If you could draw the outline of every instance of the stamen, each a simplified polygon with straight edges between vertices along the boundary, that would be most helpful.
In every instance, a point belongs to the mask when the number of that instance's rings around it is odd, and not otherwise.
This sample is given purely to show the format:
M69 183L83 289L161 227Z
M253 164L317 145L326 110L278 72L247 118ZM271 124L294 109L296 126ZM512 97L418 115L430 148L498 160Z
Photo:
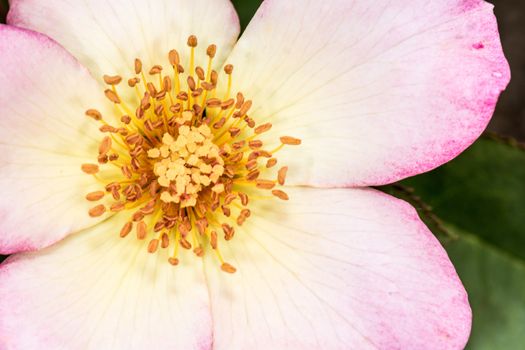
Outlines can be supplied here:
M197 47L198 43L197 37L193 35L190 35L187 42L188 46L189 46L193 48Z
M169 245L169 238L167 234L165 233L163 233L161 239L161 247L164 249L168 247Z
M280 190L272 190L272 194L278 198L282 200L289 200L289 198L287 194L284 191Z
M288 167L284 166L286 167L282 167L278 172L278 182L282 187L285 183L286 175L287 175Z
M159 241L158 239L155 239L151 240L148 246L148 252L151 253L155 253L157 251L159 243Z
M142 73L142 64L141 60L137 58L138 59L135 59L134 67L135 69L135 74L137 74L137 75Z
M300 145L302 140L288 136L285 136L280 138L281 142L286 145Z
M272 126L272 124L271 123L268 123L261 125L254 129L255 134L261 134L265 132L270 130Z
M110 137L106 136L107 137L104 137L99 147L99 153L100 155L107 154L111 148L112 146L112 141Z
M117 85L122 81L122 77L118 76L112 76L104 75L103 78L104 82L109 85Z
M105 193L102 191L95 191L97 192L92 192L87 194L86 197L87 200L90 201L97 201L101 199L105 196Z
M118 104L121 102L119 97L118 96L113 90L108 89L104 92L106 96L112 103Z
M225 272L230 273L235 273L237 269L228 263L224 263L221 265L221 269Z
M146 238L147 234L147 226L145 222L143 221L139 221L136 231L137 233L137 238L140 240L142 240Z
M272 158L267 161L266 166L268 168L270 168L276 165L277 164L277 160L278 159Z
M171 265L175 266L179 264L179 260L176 258L169 258L168 261Z
M104 205L97 205L89 210L89 215L92 217L98 217L105 213L106 209Z
M100 121L102 118L102 116L100 112L94 109L88 109L85 114L90 117L97 121Z
M99 169L99 166L95 164L82 164L81 167L81 169L84 173L89 174L94 174L98 173Z
M275 183L273 181L267 180L257 180L256 183L257 188L266 189L271 189L275 187Z
M120 237L124 238L125 237L131 232L133 225L133 223L131 222L127 222L122 228L120 232Z
M233 70L233 65L229 64L227 65L226 65L224 69L225 73L229 75L232 74Z
M124 77L104 75L102 80L111 87L103 93L116 106L118 125L109 125L97 109L86 110L86 116L102 123L99 129L104 135L98 147L98 154L94 154L98 164L82 164L81 170L97 179L105 191L94 191L86 195L86 200L96 202L105 198L110 202L106 205L100 204L88 210L91 217L99 217L108 211L113 215L129 215L119 234L124 239L135 229L137 239L144 242L145 250L152 254L172 246L168 262L174 266L179 265L179 249L192 251L199 258L207 251L203 248L208 244L216 256L222 270L233 274L237 269L224 260L220 251L220 240L226 242L235 238L237 226L241 226L257 213L248 208L251 203L248 193L271 191L272 196L255 196L261 198L289 199L287 193L275 187L284 186L288 168L282 167L276 172L272 169L278 162L273 155L285 145L300 145L301 140L288 136L280 137L280 146L273 150L265 150L265 143L257 137L272 130L272 123L256 124L256 119L251 114L253 103L240 92L231 94L234 66L227 64L221 74L211 68L218 49L213 43L206 48L207 67L196 66L196 57L199 53L197 36L189 36L187 42L190 52L189 62L182 62L177 50L169 50L168 57L173 72L168 75L160 64L145 68L138 57L134 63L135 76L127 77L127 84L120 85ZM228 86L225 93L220 95L216 91L219 79L227 78ZM118 88L132 88L132 93L119 94ZM101 172L101 167L107 167L108 171Z

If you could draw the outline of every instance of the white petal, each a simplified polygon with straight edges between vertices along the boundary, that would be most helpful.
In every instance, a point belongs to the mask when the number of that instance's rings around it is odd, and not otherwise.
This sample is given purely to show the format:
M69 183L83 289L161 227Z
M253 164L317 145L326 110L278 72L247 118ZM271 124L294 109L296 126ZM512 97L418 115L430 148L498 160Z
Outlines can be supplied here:
M432 169L455 157L477 138L490 120L499 94L509 81L510 72L502 51L492 5L480 0L400 1L378 0L266 0L263 4L239 41L228 61L234 64L234 92L240 90L254 103L250 116L260 123L271 121L275 128L265 136L294 136L303 140L301 147L282 151L277 156L290 166L290 183L326 186L385 184Z
M215 339L214 350L257 349L462 349L468 338L471 322L471 313L465 290L445 252L438 242L419 219L414 209L402 201L373 190L286 188L291 197L289 202L254 204L252 215L231 241L220 246L226 260L237 268L237 272L231 276L219 270L215 261L207 260L206 271L210 288Z
M216 65L220 65L224 58L229 53L239 34L239 23L237 15L229 0L96 0L78 1L55 0L12 0L8 19L8 23L45 33L59 42L87 66L96 78L102 78L103 74L128 76L132 71L135 57L142 59L146 68L158 64L168 66L168 52L172 49L177 49L186 63L190 53L186 43L189 35L195 35L199 38L200 58L197 63L205 67L205 51L208 45L213 43L218 46Z
M98 143L101 137L94 122L83 114L89 108L96 107L104 97L97 84L85 69L58 44L41 34L13 27L1 25L0 30L0 113L0 186L2 193L0 204L0 253L10 253L22 250L36 249L51 244L71 232L93 225L98 221L88 217L89 204L84 198L86 194L100 187L93 177L81 172L81 164L96 161Z
M71 236L54 246L35 253L26 253L13 256L0 267L0 341L8 350L56 349L210 349L212 340L208 294L202 272L202 262L189 255L186 264L174 267L167 262L168 255L166 250L153 254L146 252L147 243L138 240L131 234L124 239L119 238L119 220L111 219L90 229Z

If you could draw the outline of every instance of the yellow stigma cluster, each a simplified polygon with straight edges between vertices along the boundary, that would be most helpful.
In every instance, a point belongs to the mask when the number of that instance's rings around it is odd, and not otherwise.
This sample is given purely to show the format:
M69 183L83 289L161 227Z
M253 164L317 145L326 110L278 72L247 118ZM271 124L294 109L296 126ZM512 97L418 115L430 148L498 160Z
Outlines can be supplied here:
M181 208L196 206L198 195L204 187L214 185L211 190L220 193L224 191L224 185L217 182L224 172L224 161L220 155L220 149L212 141L212 133L207 125L203 124L198 127L183 125L179 128L179 134L175 140L170 134L165 133L162 139L163 144L158 148L151 148L147 153L149 158L158 160L153 167L153 172L157 177L158 184L166 189L161 191L160 199L166 203L180 203Z
M257 124L249 114L252 104L241 92L231 93L233 65L225 65L224 72L228 80L227 93L218 94L217 87L220 74L211 68L217 48L211 44L206 50L208 61L207 69L194 65L198 38L189 36L190 59L186 70L176 50L169 51L168 58L173 72L165 75L163 66L155 65L145 72L140 59L134 61L135 74L126 81L133 93L121 95L117 88L124 79L119 76L104 76L105 83L109 85L104 94L115 106L116 116L105 117L96 109L86 110L86 115L101 123L100 130L104 135L99 145L96 164L81 164L81 171L97 178L101 185L101 190L86 194L87 201L98 202L104 199L106 204L94 205L89 211L90 216L97 217L109 212L116 215L127 215L128 219L121 229L120 237L127 237L134 229L137 239L147 241L147 251L151 253L172 247L169 263L178 265L180 249L190 249L200 258L209 248L216 254L223 271L233 273L236 269L222 258L219 247L221 241L229 241L235 236L235 226L241 226L252 214L250 196L259 191L269 191L276 199L287 200L289 195L276 187L284 185L288 167L281 167L274 172L277 160L273 155L285 145L299 145L301 140L288 136L280 137L281 144L273 150L266 150L258 136L272 129L271 123ZM111 124L107 120L118 120Z

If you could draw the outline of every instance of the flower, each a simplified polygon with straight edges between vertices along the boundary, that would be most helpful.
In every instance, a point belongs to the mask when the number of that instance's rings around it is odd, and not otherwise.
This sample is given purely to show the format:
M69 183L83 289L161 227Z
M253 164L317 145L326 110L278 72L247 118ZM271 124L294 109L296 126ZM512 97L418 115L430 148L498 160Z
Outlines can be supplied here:
M265 0L238 43L239 21L228 0L47 0L12 0L7 26L0 26L0 113L1 157L0 253L16 253L0 266L0 342L2 349L412 349L460 349L467 343L472 318L466 293L444 250L407 203L369 188L428 171L455 157L478 137L490 119L498 97L510 78L490 5L480 0L407 1L349 1Z

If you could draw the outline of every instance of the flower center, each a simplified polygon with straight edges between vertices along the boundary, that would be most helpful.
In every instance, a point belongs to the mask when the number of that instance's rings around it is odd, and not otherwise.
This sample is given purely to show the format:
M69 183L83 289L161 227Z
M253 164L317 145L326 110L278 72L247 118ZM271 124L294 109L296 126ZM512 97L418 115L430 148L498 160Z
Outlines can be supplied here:
M104 76L104 81L111 87L105 90L105 96L115 105L115 115L103 116L98 110L88 109L85 114L101 123L100 131L105 134L98 148L97 164L82 164L81 170L95 177L101 184L101 190L86 194L87 201L102 202L89 210L89 216L98 217L107 212L128 217L119 234L124 239L135 229L137 239L147 241L147 251L151 253L171 248L169 263L176 266L179 262L180 249L192 249L196 256L202 257L209 247L215 254L223 271L232 273L237 270L222 258L219 247L221 241L229 241L235 236L235 227L240 226L253 214L249 208L254 198L276 198L288 201L288 195L276 187L284 185L288 167L282 167L276 171L277 159L273 156L285 145L299 145L301 140L288 136L280 137L280 145L272 150L266 150L259 136L272 128L271 123L257 124L249 115L252 104L240 91L233 96L231 92L233 65L226 65L223 73L229 81L227 91L221 95L216 89L220 74L211 68L217 48L211 44L207 49L208 65L206 70L194 64L198 38L189 36L190 59L185 70L177 50L171 50L168 56L173 72L165 76L163 66L155 65L145 74L140 58L135 60L135 75L127 81L128 88L121 92L117 88L123 80L120 76ZM260 196L259 191L269 191L273 196Z
M183 125L177 130L179 134L175 140L169 133L165 133L162 139L163 143L159 148L151 148L147 153L149 158L158 159L152 168L160 186L164 188L161 192L160 199L165 203L180 203L181 208L196 206L199 193L206 187L213 185L212 191L218 193L224 192L224 184L218 182L224 171L224 161L220 154L220 148L213 143L211 130L207 125L203 124L199 127ZM193 113L189 112L188 118L192 118Z

